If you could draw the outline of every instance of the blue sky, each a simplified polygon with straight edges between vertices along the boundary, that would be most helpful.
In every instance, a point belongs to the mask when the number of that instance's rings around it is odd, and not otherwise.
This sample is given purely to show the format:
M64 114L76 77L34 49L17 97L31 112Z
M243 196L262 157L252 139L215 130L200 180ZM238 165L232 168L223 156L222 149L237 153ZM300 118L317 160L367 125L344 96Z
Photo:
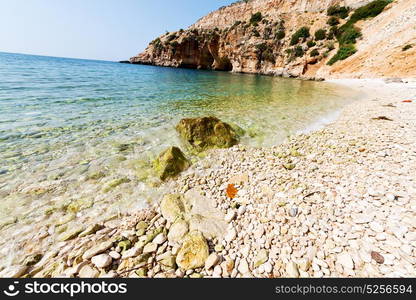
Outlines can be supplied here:
M210 0L206 1L186 0L155 0L151 1L139 0L0 0L0 51L67 57L109 60L120 60L129 58L145 48L150 41L167 31L173 31L190 26L199 18L221 6L230 4L236 0Z

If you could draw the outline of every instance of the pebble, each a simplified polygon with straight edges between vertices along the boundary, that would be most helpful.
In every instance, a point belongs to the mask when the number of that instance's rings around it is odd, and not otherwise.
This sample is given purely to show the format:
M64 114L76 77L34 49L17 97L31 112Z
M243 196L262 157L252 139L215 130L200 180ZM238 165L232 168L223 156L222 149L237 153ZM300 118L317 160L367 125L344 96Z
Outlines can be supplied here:
M227 242L231 242L237 237L237 233L235 229L236 228L232 228L232 229L228 231L228 232L224 238Z
M106 254L101 254L91 258L91 262L98 268L105 268L112 264L112 258L110 255Z
M286 272L289 278L299 278L300 274L299 271L298 266L295 262L292 261L288 263L286 267Z
M207 259L205 263L205 269L208 270L215 266L219 263L220 259L220 257L215 253L211 253Z
M354 269L354 263L352 258L350 254L345 252L344 252L340 254L339 254L337 258L337 262L343 266L343 267L347 269L352 270Z
M232 222L236 217L236 211L234 210L230 210L225 217L225 221L228 223Z
M167 239L166 235L164 233L160 233L160 234L156 236L153 240L153 243L157 245L160 245L164 243Z

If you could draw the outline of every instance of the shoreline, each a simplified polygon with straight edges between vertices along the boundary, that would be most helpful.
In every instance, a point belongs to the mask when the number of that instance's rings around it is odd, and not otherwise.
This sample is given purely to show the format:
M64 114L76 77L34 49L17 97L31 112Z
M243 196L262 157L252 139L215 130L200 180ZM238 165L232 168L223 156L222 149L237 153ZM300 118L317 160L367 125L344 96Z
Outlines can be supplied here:
M74 233L74 239L56 244L56 249L26 258L26 265L19 265L0 271L0 277L148 277L357 277L413 277L416 269L415 177L416 167L416 134L413 129L416 124L416 80L409 83L385 83L381 80L356 80L344 79L327 81L366 89L365 99L355 101L343 108L337 119L319 130L297 135L280 145L266 148L239 146L224 150L213 150L202 160L167 185L173 194L181 195L183 223L172 217L172 206L167 210L159 205L124 218L111 220L91 227L82 233ZM194 237L188 242L199 245L197 255L186 253L181 244L186 231L201 231L205 238ZM199 259L200 266L187 270L176 265ZM229 184L233 184L239 193L231 200L225 192ZM383 116L391 120L371 120ZM413 99L413 103L401 103L407 99Z

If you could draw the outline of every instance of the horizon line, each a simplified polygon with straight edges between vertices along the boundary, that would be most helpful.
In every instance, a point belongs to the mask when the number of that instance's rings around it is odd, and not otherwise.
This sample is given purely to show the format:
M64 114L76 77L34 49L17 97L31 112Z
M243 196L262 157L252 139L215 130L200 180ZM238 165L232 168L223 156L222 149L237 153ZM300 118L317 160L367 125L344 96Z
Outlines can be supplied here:
M85 60L95 61L108 62L113 62L117 63L121 61L117 60L111 60L86 58L72 57L60 56L41 54L26 53L16 52L9 52L1 50L0 49L0 53L11 54L23 55L34 56L44 57L53 58L61 58L68 59Z

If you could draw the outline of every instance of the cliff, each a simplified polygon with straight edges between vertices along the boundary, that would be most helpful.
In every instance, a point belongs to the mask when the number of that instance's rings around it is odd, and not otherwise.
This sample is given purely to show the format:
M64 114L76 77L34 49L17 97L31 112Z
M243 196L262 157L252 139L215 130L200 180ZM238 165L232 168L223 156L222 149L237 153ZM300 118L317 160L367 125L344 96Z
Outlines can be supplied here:
M188 29L166 34L152 41L144 52L130 59L131 63L176 67L221 70L228 71L314 79L337 78L416 77L416 1L409 0L252 0L238 2L213 12L199 20Z

